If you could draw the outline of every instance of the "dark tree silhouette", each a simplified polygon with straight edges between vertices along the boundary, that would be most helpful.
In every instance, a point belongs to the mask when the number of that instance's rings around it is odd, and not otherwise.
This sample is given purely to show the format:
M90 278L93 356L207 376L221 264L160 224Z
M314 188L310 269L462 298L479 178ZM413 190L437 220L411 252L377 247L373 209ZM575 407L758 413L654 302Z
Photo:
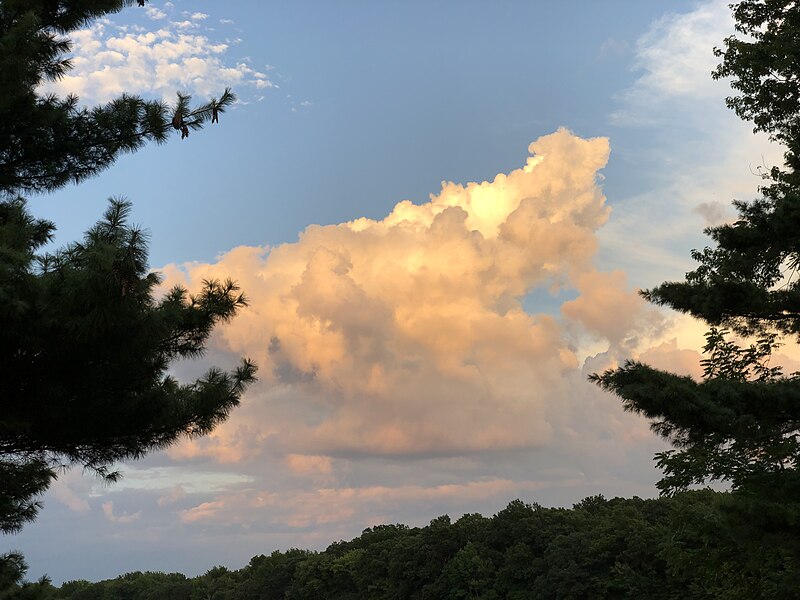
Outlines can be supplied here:
M207 281L196 296L177 286L158 300L159 275L148 270L146 233L128 223L130 203L114 199L102 219L87 232L83 240L53 253L41 253L55 228L51 223L31 217L20 191L47 191L90 177L114 162L120 153L135 151L148 141L165 142L172 131L186 134L217 118L234 100L232 92L192 109L189 96L180 94L174 106L125 94L104 106L80 109L77 97L42 96L37 88L43 81L56 79L69 71L69 33L97 18L133 3L121 0L0 0L0 291L0 532L14 532L36 516L39 496L63 467L78 465L112 481L117 477L112 466L115 461L138 458L150 451L166 447L182 437L205 435L228 416L255 375L255 365L246 359L230 373L214 368L195 382L183 385L167 374L173 360L200 356L214 325L232 318L247 302L233 281ZM7 555L7 565L17 564Z

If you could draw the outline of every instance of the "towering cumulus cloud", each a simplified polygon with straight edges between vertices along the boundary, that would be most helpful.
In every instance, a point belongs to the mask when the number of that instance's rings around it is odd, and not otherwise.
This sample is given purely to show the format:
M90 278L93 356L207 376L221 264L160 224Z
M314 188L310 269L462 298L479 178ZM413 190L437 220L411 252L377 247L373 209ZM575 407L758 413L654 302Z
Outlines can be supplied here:
M580 344L588 340L618 344L645 322L643 302L626 285L624 274L598 272L592 262L597 247L595 232L610 215L597 179L610 154L606 138L584 140L563 129L532 142L526 165L486 183L447 184L424 205L402 200L384 220L359 219L336 225L307 227L296 242L271 248L237 247L212 264L170 265L164 269L169 284L181 283L195 289L203 278L234 277L248 294L252 305L219 333L214 343L228 351L253 357L260 366L261 380L226 425L208 439L187 443L172 452L175 457L211 456L222 462L246 461L266 451L287 457L286 463L295 473L331 475L330 457L459 455L483 451L535 448L558 444L592 408L586 405L593 392L581 371ZM557 311L530 314L523 309L522 298L539 287L553 294L568 288L579 295ZM591 426L605 430L613 425L603 422Z

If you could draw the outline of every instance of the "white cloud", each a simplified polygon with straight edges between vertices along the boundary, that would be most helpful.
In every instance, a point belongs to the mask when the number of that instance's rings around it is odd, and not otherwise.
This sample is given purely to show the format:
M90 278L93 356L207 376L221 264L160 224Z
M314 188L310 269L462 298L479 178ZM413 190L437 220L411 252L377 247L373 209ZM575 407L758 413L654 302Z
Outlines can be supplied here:
M145 10L148 17L152 20L161 20L167 18L167 13L151 5L148 5Z
M712 51L734 29L726 1L713 0L702 4L695 10L688 13L667 15L652 25L649 31L638 40L635 48L636 68L643 73L633 86L620 95L624 106L613 115L617 121L640 124L649 124L673 118L666 110L680 103L719 102L721 86L712 80L710 74L718 62ZM695 112L694 117L702 117Z
M176 91L188 92L204 98L220 94L225 87L232 87L246 102L248 90L263 90L274 86L267 74L252 68L243 61L230 61L227 56L229 48L227 43L214 41L197 30L202 19L195 13L190 21L168 24L155 31L145 31L111 26L99 21L91 27L71 34L73 41L73 69L60 81L47 83L43 88L62 96L71 93L78 95L82 102L89 104L108 101L123 92L136 93L149 97L172 97ZM161 19L163 12L148 13L152 19Z

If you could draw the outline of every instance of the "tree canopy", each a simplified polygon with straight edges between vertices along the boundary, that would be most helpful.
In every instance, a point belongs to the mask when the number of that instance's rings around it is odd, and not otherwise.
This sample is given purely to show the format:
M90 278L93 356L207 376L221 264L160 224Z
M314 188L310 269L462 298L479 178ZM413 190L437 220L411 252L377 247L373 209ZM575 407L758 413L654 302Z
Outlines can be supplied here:
M200 600L210 598L229 600L334 598L339 599L505 599L509 600L594 598L669 599L685 598L743 600L795 597L797 588L800 548L796 538L781 532L751 532L744 523L733 523L721 529L730 495L704 490L653 500L589 497L569 509L544 507L515 500L492 517L470 514L451 520L447 515L433 519L426 527L410 527L399 524L373 526L354 539L332 543L322 553L297 549L255 556L242 569L214 568L192 579L178 573L134 572L101 582L71 581L56 588L46 583L28 584L44 598L71 600L148 600L154 598Z

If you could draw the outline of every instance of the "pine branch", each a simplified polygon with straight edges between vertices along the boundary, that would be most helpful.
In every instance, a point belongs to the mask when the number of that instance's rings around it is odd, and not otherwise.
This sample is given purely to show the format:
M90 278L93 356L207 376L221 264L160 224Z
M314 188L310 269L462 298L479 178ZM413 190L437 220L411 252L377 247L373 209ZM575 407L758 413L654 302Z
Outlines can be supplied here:
M227 87L221 96L190 110L188 104L192 96L178 93L178 102L172 108L160 101L145 102L137 96L124 95L102 107L96 107L91 111L76 108L76 99L73 95L60 103L53 98L45 98L43 107L67 111L73 129L96 140L82 145L75 150L61 150L61 156L54 157L49 153L33 155L26 151L18 151L16 157L8 155L14 148L0 153L5 159L0 170L0 192L12 196L26 190L38 191L55 189L68 181L79 182L110 166L122 151L133 151L141 147L148 139L160 144L166 141L171 130L186 128L181 137L188 137L188 130L200 130L207 122L216 123L229 106L235 103L237 96ZM125 106L142 127L130 134L124 124L108 123L107 115L113 115ZM104 135L91 130L104 127L118 130ZM48 138L46 124L39 131L43 141ZM52 168L59 163L64 166Z

